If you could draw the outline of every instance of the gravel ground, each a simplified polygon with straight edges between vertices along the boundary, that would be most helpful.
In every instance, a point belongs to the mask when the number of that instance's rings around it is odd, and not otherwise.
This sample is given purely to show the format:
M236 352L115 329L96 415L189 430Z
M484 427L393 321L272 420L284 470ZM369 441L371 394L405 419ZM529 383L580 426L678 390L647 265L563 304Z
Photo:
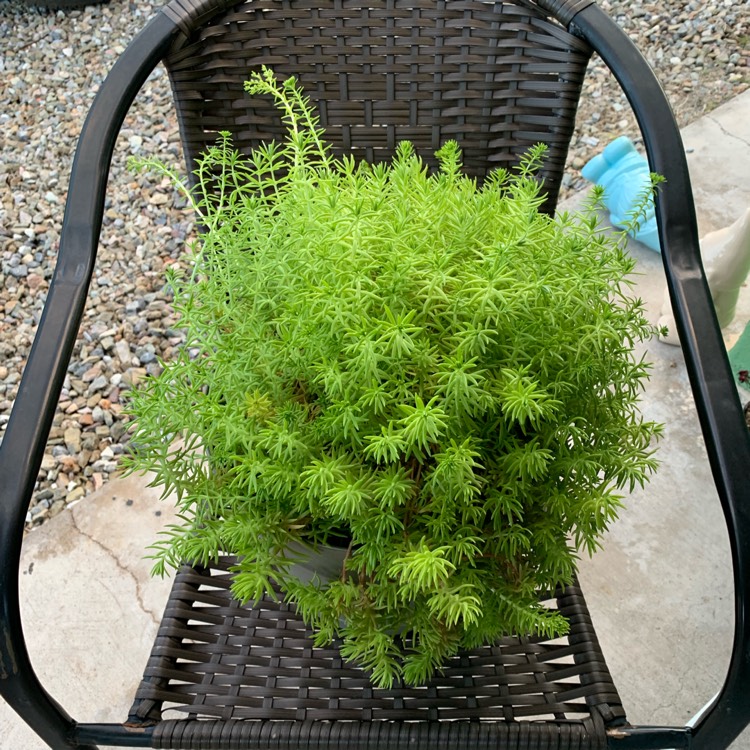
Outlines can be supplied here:
M181 341L161 276L166 265L178 263L192 229L190 213L175 205L168 185L153 178L129 174L124 165L129 154L152 155L181 165L179 141L165 72L158 67L139 96L119 137L114 160L96 275L27 522L30 529L102 485L117 469L117 459L128 442L122 414L123 395L132 384L158 370L158 357L166 357ZM79 10L53 12L32 8L16 0L0 0L0 255L0 440L5 427L52 273L72 155L80 128L98 85L125 45L162 3L143 0L127 3L120 0ZM681 127L748 88L750 84L750 4L728 0L637 2L601 1L649 58L668 93ZM593 62L580 109L578 134L571 151L565 193L569 194L585 187L577 170L612 138L626 133L638 142L638 132L624 97L601 62Z

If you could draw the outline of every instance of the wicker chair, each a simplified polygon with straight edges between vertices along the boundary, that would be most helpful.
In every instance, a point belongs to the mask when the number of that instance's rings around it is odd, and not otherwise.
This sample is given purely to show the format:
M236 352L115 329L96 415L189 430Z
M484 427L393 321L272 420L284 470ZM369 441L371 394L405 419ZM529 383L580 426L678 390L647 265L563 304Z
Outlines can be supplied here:
M746 481L750 444L700 261L689 179L680 137L666 100L647 64L625 36L591 0L172 0L128 47L101 88L83 130L73 168L56 272L0 454L0 693L52 748L94 748L97 744L165 748L485 748L724 748L740 733L750 719L750 484ZM322 122L337 149L373 161L389 158L397 141L408 137L426 160L448 138L456 138L464 150L466 170L480 178L491 168L512 164L527 147L542 140L551 148L544 177L549 211L554 211L586 66L592 51L598 52L618 77L640 121L652 169L668 177L657 206L664 262L701 422L731 541L736 589L736 634L727 683L692 727L633 727L628 724L577 586L568 588L551 601L572 623L569 637L552 642L520 636L453 658L444 674L422 689L377 690L358 667L343 662L337 648L317 649L290 605L265 601L242 607L230 597L226 561L210 569L185 568L178 574L154 648L130 714L122 725L78 724L44 691L31 666L22 634L18 596L18 567L25 517L84 306L96 254L110 160L117 134L133 99L155 64L163 60L170 74L188 165L223 130L231 130L242 149L281 134L281 125L268 104L242 93L248 69L268 63L281 75L296 73L320 109Z

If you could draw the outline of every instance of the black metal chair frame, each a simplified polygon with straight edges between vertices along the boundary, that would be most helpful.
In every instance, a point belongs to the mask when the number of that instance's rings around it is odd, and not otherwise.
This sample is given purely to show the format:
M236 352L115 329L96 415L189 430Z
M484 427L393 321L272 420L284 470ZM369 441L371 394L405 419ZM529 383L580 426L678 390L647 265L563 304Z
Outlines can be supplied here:
M100 89L85 124L75 158L62 231L58 261L45 309L0 450L0 694L52 748L95 748L97 744L151 747L154 727L76 723L44 689L33 670L25 644L19 609L19 564L25 518L82 315L95 260L102 217L109 166L118 133L132 101L154 67L189 30L232 4L224 0L173 0L127 48ZM657 197L657 215L663 260L681 341L712 470L729 533L735 589L735 630L732 655L725 683L715 699L690 727L636 727L614 724L606 730L607 747L636 748L726 748L750 722L750 463L750 442L702 266L689 176L680 135L667 100L648 64L625 35L592 0L528 0L597 52L615 75L627 95L641 128L651 169L667 178ZM270 735L245 747L324 747L365 746L365 739L329 732L325 738L297 737L280 746ZM369 747L434 747L427 730L421 735L394 736L386 745L374 740ZM481 734L483 747L500 746L473 725L454 727L444 736L475 744ZM541 747L527 738L515 741L514 747Z

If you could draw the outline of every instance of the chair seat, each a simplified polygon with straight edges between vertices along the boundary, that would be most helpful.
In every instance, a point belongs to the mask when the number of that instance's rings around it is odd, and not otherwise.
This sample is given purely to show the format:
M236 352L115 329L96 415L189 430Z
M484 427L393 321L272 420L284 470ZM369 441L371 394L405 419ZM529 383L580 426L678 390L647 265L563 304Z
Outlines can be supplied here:
M325 648L314 647L310 631L290 603L268 599L243 605L231 597L229 568L235 561L229 557L206 569L185 567L178 572L152 653L129 717L128 726L153 726L153 747L194 748L272 747L276 748L365 746L369 748L502 747L515 748L606 747L606 728L625 723L625 714L599 646L582 593L576 584L559 592L544 605L558 609L571 622L569 635L554 640L509 636L493 645L460 653L449 661L443 673L421 688L375 689L364 671L341 657L337 643Z

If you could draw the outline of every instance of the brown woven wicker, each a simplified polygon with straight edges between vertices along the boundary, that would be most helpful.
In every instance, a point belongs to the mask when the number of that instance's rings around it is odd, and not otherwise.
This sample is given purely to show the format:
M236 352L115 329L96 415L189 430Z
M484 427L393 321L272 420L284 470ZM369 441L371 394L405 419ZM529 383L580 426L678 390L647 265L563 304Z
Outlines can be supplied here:
M172 0L166 11L183 32L165 62L170 75L189 167L222 131L231 131L235 145L246 153L263 141L284 138L285 128L270 100L245 94L243 85L250 71L267 64L282 78L295 74L318 109L322 126L337 155L349 154L374 162L390 160L399 141L409 139L427 164L434 165L434 152L450 138L462 147L465 171L480 180L495 167L512 167L529 147L541 141L550 147L543 176L549 212L555 207L590 48L550 16L551 11L565 20L591 0L519 0L493 3L477 0L251 0L233 5L225 0ZM553 642L517 637L453 658L442 675L425 688L374 689L364 671L343 661L337 647L314 648L309 632L290 604L265 601L243 607L231 598L227 560L207 570L183 569L178 576L129 721L132 726L153 726L154 747L193 748L397 748L476 747L511 748L606 747L605 727L624 722L624 713L599 648L580 590L573 586L551 601L571 622L570 636Z
M553 641L511 636L494 645L461 654L450 660L443 674L423 688L374 689L364 671L342 659L337 646L314 648L310 632L290 604L268 600L243 606L231 597L229 568L233 559L227 558L205 571L185 567L178 574L167 609L129 720L131 726L156 723L154 747L261 747L269 732L275 733L275 747L295 747L295 732L323 734L331 748L373 735L372 748L413 747L416 740L439 736L447 742L454 733L464 733L474 744L491 743L493 747L526 747L521 738L532 747L558 747L557 743L577 738L573 747L606 747L604 726L624 720L624 712L600 650L582 594L577 587L570 587L546 604L560 609L572 625L568 636ZM244 744L222 744L228 736Z
M233 133L236 146L246 152L260 142L284 137L284 127L269 100L244 94L243 85L250 71L267 64L282 78L296 75L319 110L321 122L338 155L349 154L374 162L390 159L399 140L411 139L418 153L432 166L434 152L449 139L456 139L463 149L465 172L481 179L490 169L514 165L520 155L537 142L547 142L549 153L543 176L548 197L546 209L551 211L556 203L590 48L529 0L493 3L477 0L251 0L228 8L183 37L166 60L179 113L183 141L189 164L225 129ZM187 0L169 5L174 14ZM203 1L200 12L217 4Z

